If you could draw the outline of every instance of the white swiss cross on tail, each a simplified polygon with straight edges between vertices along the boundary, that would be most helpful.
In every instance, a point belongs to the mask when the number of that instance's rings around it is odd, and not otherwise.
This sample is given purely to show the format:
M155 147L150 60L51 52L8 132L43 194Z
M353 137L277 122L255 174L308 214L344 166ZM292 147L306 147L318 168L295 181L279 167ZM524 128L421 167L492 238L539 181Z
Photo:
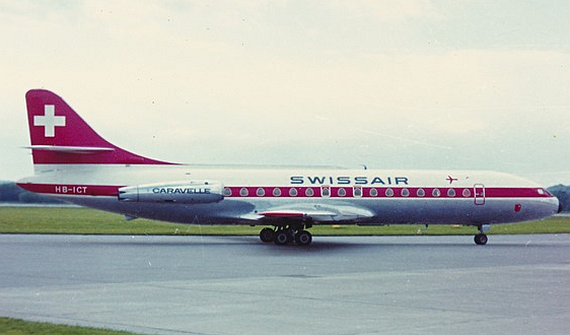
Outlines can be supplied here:
M44 116L38 115L34 116L34 126L44 126L44 137L55 137L55 127L64 127L66 124L66 120L65 116L55 116L55 105L44 105Z

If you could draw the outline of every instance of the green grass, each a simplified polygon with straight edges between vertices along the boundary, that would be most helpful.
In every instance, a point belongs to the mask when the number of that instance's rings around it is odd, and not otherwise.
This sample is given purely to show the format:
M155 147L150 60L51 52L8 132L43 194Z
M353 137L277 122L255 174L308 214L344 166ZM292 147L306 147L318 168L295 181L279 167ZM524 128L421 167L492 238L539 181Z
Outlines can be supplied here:
M138 219L131 221L125 221L121 215L84 208L52 207L0 207L0 233L69 234L111 234L134 235L257 235L261 228L245 226L202 226L175 224L144 219ZM477 232L476 227L469 227L446 225L432 225L427 229L422 225L403 225L372 227L322 225L311 228L311 232L316 236L335 235L414 235L418 234L441 235L471 235ZM499 225L493 225L488 234L525 234L548 233L570 233L570 217L553 217L546 220L515 224Z
M63 335L128 335L133 333L118 331L74 326L58 325L36 322L29 322L17 319L0 317L0 334L5 335L56 335L54 334Z

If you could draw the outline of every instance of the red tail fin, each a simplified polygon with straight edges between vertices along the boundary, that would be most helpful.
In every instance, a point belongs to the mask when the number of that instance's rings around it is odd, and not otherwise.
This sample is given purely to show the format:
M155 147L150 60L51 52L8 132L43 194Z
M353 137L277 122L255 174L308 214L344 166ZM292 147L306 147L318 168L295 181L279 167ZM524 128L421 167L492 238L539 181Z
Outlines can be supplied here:
M47 90L35 89L27 92L26 97L31 144L34 164L161 164L170 165L174 163L159 161L140 156L122 149L108 142L94 131L61 97Z

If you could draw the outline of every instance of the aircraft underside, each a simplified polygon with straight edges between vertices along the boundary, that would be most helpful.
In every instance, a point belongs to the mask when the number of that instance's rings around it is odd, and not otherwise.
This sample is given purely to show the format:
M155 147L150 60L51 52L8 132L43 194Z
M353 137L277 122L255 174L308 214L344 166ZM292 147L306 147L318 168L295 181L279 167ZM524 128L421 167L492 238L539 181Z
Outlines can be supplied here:
M287 209L290 201L262 202L228 199L212 204L135 203L121 202L113 197L93 197L59 196L55 198L79 205L117 213L129 218L145 218L178 223L204 225L226 225L239 224L243 225L272 226L263 228L259 234L261 241L281 245L293 243L303 246L311 244L313 235L307 230L316 225L328 225L332 224L370 226L405 224L422 224L426 225L447 224L456 224L474 226L480 231L474 238L476 244L487 244L488 238L484 232L492 224L527 221L541 218L545 214L541 209L544 201L532 201L521 199L498 200L494 199L486 202L485 207L475 206L467 198L445 205L443 201L451 202L451 200L425 201L379 201L371 202L366 209L375 214L371 217L343 219L335 218L316 220L307 215L263 216L257 215L270 208ZM346 201L336 201L306 204L306 208L323 208L324 206L347 207L356 205ZM520 205L523 202L526 211L515 211L510 209ZM497 220L497 213L502 213L501 218Z

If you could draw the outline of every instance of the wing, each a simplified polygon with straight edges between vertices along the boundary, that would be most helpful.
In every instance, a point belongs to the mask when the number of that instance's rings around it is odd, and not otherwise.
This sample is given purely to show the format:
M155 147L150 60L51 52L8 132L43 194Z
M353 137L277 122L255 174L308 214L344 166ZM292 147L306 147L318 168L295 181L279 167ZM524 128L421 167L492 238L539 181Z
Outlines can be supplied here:
M290 205L271 208L260 212L249 214L241 218L253 220L268 221L290 218L298 218L311 219L316 223L320 222L324 223L329 222L359 222L368 220L374 217L374 213L366 208L350 205L335 205L313 204L309 205L303 204L294 204Z

